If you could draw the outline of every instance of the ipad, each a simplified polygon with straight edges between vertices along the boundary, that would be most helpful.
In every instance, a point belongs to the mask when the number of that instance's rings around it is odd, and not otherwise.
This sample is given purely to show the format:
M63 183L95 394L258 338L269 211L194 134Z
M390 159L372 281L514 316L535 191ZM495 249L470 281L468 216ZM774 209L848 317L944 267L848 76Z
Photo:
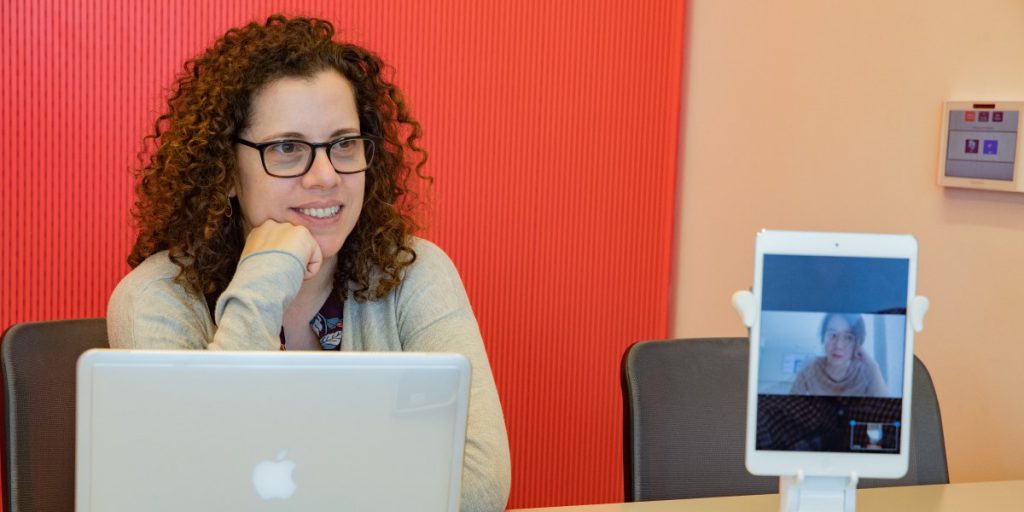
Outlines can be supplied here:
M795 475L799 470L810 476L845 476L855 471L858 477L899 478L907 472L910 426L913 338L906 311L915 293L917 246L914 236L904 235L763 231L757 235L753 293L757 315L751 328L746 453L747 470L756 475Z
M470 379L469 361L460 354L381 353L152 351L90 350L79 359L77 381L76 512L188 511L193 510L242 511L337 510L458 512Z
M1020 160L1021 144L1019 134L1021 129L1023 102L951 102L945 102L939 162L939 184L943 186L1024 192L1024 181L1021 177Z

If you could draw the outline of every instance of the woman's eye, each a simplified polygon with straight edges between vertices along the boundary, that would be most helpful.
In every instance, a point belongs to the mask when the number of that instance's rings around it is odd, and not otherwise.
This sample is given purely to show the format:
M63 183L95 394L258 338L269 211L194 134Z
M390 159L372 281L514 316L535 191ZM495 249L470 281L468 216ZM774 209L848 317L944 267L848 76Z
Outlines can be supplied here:
M284 155L290 154L297 151L297 146L295 143L287 142L283 142L272 145L269 149L273 152L278 153Z

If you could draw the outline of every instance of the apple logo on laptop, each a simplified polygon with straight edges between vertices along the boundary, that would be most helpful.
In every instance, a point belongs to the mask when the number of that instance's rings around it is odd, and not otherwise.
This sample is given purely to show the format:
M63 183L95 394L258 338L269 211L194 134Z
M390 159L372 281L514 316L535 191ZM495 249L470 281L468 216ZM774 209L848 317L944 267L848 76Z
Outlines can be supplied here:
M282 450L278 455L276 461L266 460L257 464L253 471L252 478L253 486L261 498L265 500L276 499L287 499L293 495L297 487L292 477L296 464L293 460L284 460L288 450Z

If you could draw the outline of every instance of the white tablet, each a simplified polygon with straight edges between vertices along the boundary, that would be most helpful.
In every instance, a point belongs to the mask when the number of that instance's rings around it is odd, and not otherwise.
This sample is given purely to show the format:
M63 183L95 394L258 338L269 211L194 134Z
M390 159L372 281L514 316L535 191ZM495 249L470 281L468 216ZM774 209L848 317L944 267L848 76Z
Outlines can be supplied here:
M860 477L899 478L907 472L910 425L913 337L906 313L915 292L917 241L910 235L889 235L764 231L757 235L753 292L757 314L751 332L746 449L746 465L751 474L772 475L846 476L854 472Z
M940 150L938 180L940 185L955 187L1024 192L1024 179L1020 170L1022 142L1019 136L1024 120L1024 102L951 102L945 102Z

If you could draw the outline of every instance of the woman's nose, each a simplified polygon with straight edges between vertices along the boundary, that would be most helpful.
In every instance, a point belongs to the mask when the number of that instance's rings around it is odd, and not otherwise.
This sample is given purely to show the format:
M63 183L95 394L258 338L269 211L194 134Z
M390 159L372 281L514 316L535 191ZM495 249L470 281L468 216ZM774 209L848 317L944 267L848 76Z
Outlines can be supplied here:
M314 154L312 165L308 173L303 176L303 185L308 188L330 188L337 185L340 178L329 158L326 148L317 148Z

